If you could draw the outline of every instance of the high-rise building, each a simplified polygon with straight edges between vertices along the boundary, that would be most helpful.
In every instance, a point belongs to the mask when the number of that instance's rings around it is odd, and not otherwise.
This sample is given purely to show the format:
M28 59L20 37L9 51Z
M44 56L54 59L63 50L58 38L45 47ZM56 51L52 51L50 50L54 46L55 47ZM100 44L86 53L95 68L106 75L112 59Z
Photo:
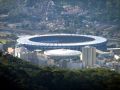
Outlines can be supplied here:
M93 67L94 65L95 63L96 65L96 48L91 46L86 46L82 48L82 59L85 66L86 67Z

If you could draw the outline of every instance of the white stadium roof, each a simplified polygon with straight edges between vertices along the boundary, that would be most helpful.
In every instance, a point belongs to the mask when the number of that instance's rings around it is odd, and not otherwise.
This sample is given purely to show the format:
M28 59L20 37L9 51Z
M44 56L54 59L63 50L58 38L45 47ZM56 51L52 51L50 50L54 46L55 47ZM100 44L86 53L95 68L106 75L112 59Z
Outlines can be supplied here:
M26 36L22 36L17 40L18 44L24 44L31 45L44 46L73 46L86 45L90 45L102 43L107 41L108 40L102 37L95 36L91 35L86 35L72 34L47 34L45 35L38 35L28 36L28 35ZM95 39L92 41L84 42L70 43L48 43L36 42L29 40L32 38L38 37L49 36L60 36L58 35L62 35L71 36L69 35L74 36L82 36L90 38L91 38Z
M76 50L62 49L57 49L53 50L50 50L44 51L44 54L48 56L77 56L81 54L81 52Z

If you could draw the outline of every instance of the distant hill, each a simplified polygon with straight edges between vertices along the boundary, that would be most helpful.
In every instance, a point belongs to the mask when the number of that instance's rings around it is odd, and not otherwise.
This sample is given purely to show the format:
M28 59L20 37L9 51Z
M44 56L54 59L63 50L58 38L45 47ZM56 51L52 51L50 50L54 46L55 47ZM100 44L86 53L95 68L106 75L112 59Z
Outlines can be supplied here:
M1 85L0 86L0 90L9 90L7 89L14 90L119 90L120 88L120 74L119 74L116 72L105 69L91 69L75 70L71 70L61 69L53 67L49 68L51 67L41 68L36 66L22 60L14 57L8 54L2 55L4 54L0 53L0 81Z
M62 6L69 6L67 5L71 6L71 10L73 5L73 7L75 6L79 6L81 11L82 9L84 13L86 9L87 13L84 15L86 16L90 16L91 19L99 20L103 19L101 20L112 20L119 19L120 21L120 0L33 0L35 1L31 0L0 0L0 12L1 14L8 13L11 15L17 16L16 15L30 16L32 16L30 17L39 15L41 17L45 12L49 13L50 8L52 13L53 10L54 14L54 17L56 13L55 13L54 9L58 10L57 11L57 14L61 14L58 12L64 11L64 7ZM79 15L81 12L76 13ZM15 13L12 13L13 12ZM49 14L48 15L49 17ZM103 18L100 18L101 17Z
M68 29L72 27L73 29L82 28L85 24L96 23L94 22L107 23L115 23L119 24L120 22L120 0L0 0L0 14L8 14L8 17L4 18L5 19L0 18L0 21L6 21L10 23L20 23L24 24L21 26L25 29L34 30L36 29L37 30L64 30ZM70 31L72 33L77 31Z

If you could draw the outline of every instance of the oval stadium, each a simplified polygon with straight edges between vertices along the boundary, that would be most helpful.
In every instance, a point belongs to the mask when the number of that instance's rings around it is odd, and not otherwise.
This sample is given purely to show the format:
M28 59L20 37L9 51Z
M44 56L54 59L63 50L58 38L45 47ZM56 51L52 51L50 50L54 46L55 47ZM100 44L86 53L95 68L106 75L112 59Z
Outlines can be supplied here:
M18 45L22 45L28 49L29 50L34 50L38 49L43 50L47 50L60 49L64 49L79 50L79 51L83 48L81 47L88 46L92 46L97 48L97 49L105 51L108 48L106 47L107 39L105 38L91 35L87 35L71 34L47 34L45 35L40 35L26 36L22 36L17 40L18 44Z

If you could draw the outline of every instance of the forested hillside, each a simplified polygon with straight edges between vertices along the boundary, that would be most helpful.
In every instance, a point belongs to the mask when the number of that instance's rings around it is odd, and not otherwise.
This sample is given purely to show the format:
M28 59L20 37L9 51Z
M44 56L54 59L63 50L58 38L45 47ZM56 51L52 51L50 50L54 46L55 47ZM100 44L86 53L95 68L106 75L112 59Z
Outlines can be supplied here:
M24 61L14 57L8 54L2 55L2 52L0 55L0 81L1 85L0 86L0 90L9 90L7 89L14 90L119 90L120 88L119 83L120 85L120 74L119 74L116 72L105 69L100 68L96 69L91 69L77 70L73 70L61 69L53 67L40 68L40 67L35 66L30 63Z
M120 21L120 0L53 0L54 2L55 3L55 7L58 7L55 9L61 10L59 9L64 8L61 6L68 5L76 6L76 5L80 7L80 9L86 10L89 12L85 15L88 15L93 14L94 19L103 20L112 20L119 19ZM20 13L24 13L22 14L26 13L24 11L28 6L28 8L32 7L36 8L37 11L37 8L42 9L40 8L45 8L41 6L43 5L41 4L45 5L44 3L46 3L46 5L45 7L47 7L47 2L52 1L52 0L34 0L35 1L31 0L0 0L0 12L1 14L6 13L8 13L14 10L19 8L20 9L22 10L23 7L27 7ZM17 11L13 13L17 13L20 11ZM42 14L40 13L39 12L38 10L38 13L39 14ZM20 5L21 7L21 8L19 7ZM29 13L28 11L27 13Z
M75 31L68 31L71 32L77 32L74 30L87 26L85 25L93 24L94 27L96 24L97 23L101 23L118 24L119 26L120 20L120 0L33 0L0 0L0 15L4 14L9 16L5 18L0 18L0 21L4 22L13 23L21 23L23 28L25 29L34 30L32 29L43 30L66 30L71 28Z

